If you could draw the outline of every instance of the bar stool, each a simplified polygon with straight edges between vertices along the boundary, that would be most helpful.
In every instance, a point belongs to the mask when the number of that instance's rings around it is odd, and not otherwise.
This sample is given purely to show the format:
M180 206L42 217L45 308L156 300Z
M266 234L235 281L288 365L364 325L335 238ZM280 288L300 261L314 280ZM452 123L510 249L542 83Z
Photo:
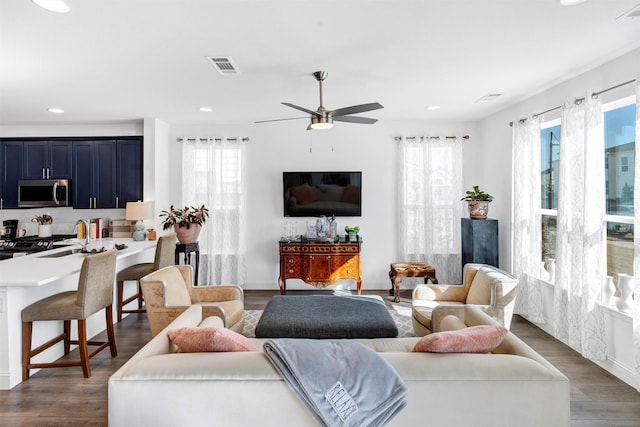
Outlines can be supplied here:
M117 321L121 322L123 313L143 313L147 311L143 308L143 297L139 283L139 279L150 273L166 266L173 265L176 240L176 233L170 233L159 238L156 248L154 262L152 263L145 263L135 264L124 269L118 272L116 276L117 286ZM124 300L124 281L137 281L137 292ZM125 306L135 300L138 301L138 309L124 309Z
M30 375L30 369L41 368L81 366L85 378L89 378L91 374L89 359L105 348L109 346L112 358L117 356L117 351L113 326L112 304L117 252L115 249L94 255L88 256L84 259L80 272L77 290L64 292L53 295L30 305L22 310L22 381L28 380ZM31 358L61 341L64 341L64 354L70 354L70 344L78 344L80 353L80 361L58 361L47 363L31 363ZM34 349L31 349L33 325L33 321L50 321L53 320L63 320L63 333ZM105 308L107 336L108 341L88 341L86 334L86 318ZM77 320L78 328L78 340L70 340L71 320ZM95 351L89 354L88 345L99 346Z

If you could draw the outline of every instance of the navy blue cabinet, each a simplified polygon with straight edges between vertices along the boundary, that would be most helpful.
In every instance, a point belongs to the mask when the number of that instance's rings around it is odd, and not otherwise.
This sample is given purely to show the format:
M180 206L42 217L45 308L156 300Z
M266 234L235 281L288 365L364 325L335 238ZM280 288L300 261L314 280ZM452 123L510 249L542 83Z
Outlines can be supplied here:
M481 263L499 267L498 228L498 220L494 219L478 220L472 220L468 218L462 218L461 224L462 250L462 266L468 263Z
M18 194L17 196L18 181L22 178L23 156L23 145L22 141L15 141L5 140L0 143L0 208L5 209L18 208Z
M136 201L142 199L142 137L118 139L106 139L90 141L73 141L73 167L72 190L73 207L87 209L124 208L127 201Z
M35 140L37 141L25 141L23 152L24 156L23 179L68 179L72 178L72 145L71 141L64 141L60 140L50 141Z

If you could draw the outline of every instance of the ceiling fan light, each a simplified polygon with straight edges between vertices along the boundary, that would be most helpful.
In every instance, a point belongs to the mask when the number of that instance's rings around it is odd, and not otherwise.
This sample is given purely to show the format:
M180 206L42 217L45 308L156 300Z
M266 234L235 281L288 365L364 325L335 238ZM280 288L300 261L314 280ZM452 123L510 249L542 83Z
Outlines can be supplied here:
M331 129L333 126L333 121L331 117L312 117L311 120L310 128L316 130L322 130Z
M66 13L70 11L70 7L63 1L59 0L32 0L33 3L42 8L52 12L61 13Z

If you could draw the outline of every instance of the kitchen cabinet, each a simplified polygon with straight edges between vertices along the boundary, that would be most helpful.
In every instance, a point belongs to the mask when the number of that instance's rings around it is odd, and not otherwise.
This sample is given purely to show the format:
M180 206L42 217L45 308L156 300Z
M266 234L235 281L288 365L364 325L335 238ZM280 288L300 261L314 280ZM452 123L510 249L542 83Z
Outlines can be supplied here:
M18 181L22 178L23 160L23 145L22 141L3 140L0 144L0 209L10 209L18 207Z
M72 178L72 141L54 140L50 141L36 140L34 141L24 141L23 156L24 154L23 173L23 179L68 179Z
M87 209L124 208L127 201L136 201L142 199L142 137L116 139L104 139L89 141L74 141L73 146L72 164L73 168L72 191L73 207Z

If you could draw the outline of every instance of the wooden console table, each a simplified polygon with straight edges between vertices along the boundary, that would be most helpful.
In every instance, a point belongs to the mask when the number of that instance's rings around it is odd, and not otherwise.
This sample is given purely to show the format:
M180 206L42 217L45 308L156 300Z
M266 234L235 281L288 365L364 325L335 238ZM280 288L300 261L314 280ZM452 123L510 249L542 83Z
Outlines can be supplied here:
M359 295L362 287L360 254L362 241L352 242L324 243L291 241L280 240L279 244L280 260L280 275L278 279L281 295L286 293L286 280L295 278L315 287L322 288L330 285L341 279L355 280L357 284L357 291Z

